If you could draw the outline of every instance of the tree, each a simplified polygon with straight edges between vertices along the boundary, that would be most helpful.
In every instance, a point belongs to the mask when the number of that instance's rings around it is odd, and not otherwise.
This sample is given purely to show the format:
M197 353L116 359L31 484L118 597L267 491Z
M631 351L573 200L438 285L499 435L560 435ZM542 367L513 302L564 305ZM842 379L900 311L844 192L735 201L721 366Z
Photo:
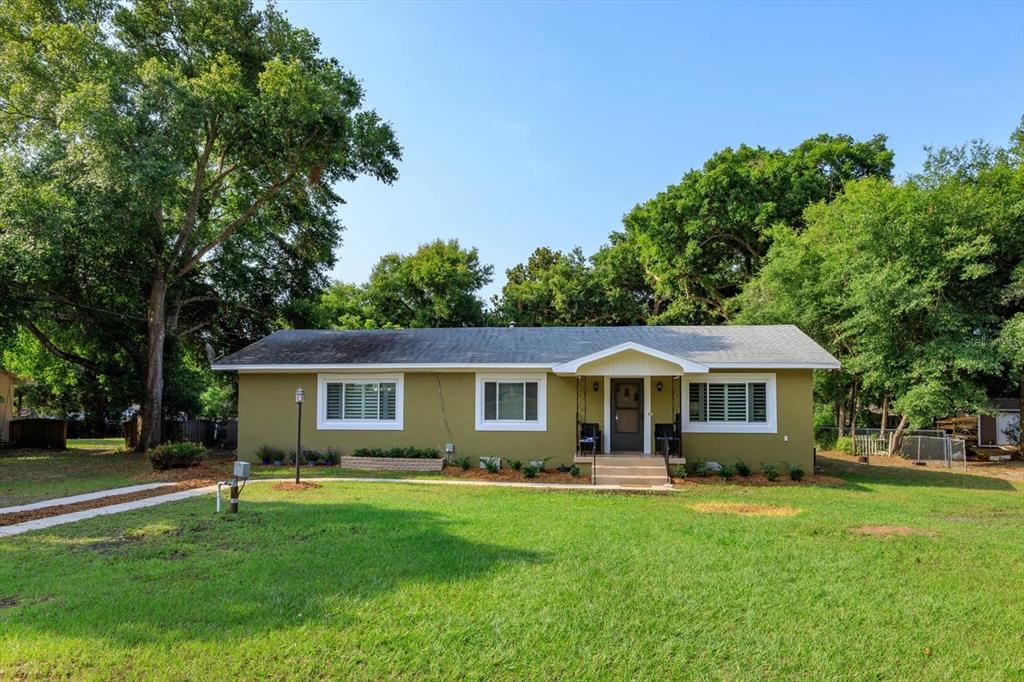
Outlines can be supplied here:
M905 427L928 425L932 419L960 411L979 412L988 409L985 378L1001 373L1000 346L1005 360L1016 362L1016 316L1020 311L1011 274L1019 271L1024 249L1020 154L977 146L932 152L924 172L897 186L883 179L863 179L847 183L843 194L831 203L819 203L804 211L805 229L777 228L762 268L733 303L742 322L795 322L838 356L849 383L841 382L832 399L846 401L846 385L858 386L887 402L902 417L894 439L897 446Z
M333 211L342 202L331 186L366 174L388 183L396 179L400 149L389 126L363 107L361 84L335 61L321 56L315 36L292 26L272 7L256 11L247 0L212 3L187 0L138 0L126 6L101 1L43 2L5 3L0 20L0 119L4 176L18 209L0 217L15 235L0 247L39 246L50 277L24 282L29 292L17 320L51 350L59 349L36 323L47 315L79 316L85 308L74 294L86 277L60 282L60 268L80 246L94 254L93 270L112 279L110 295L129 299L128 314L145 319L142 449L160 440L167 335L183 335L227 318L265 320L290 292L319 284L341 232Z
M476 293L492 280L493 266L480 263L477 248L461 249L458 240L438 240L420 246L413 254L405 255L394 253L383 256L373 269L365 288L366 299L373 312L374 325L406 327L448 327L481 325L484 320L483 302Z
M633 249L657 304L652 323L718 323L730 319L726 303L756 273L772 242L773 228L781 224L800 232L804 227L803 212L811 203L834 200L848 181L866 177L890 178L893 156L881 134L861 143L846 135L818 135L787 152L743 145L718 152L699 169L688 172L680 182L635 208L624 217L624 243Z

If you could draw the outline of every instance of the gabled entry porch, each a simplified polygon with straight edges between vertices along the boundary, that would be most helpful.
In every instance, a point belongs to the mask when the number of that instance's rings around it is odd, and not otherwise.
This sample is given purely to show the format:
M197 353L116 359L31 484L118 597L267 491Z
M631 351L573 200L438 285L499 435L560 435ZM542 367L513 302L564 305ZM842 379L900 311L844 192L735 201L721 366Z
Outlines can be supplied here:
M672 455L674 459L682 456L679 428L682 403L682 376L687 373L706 374L708 367L635 343L625 343L553 368L557 375L576 377L576 419L580 442L578 454L582 461L591 462L594 455Z

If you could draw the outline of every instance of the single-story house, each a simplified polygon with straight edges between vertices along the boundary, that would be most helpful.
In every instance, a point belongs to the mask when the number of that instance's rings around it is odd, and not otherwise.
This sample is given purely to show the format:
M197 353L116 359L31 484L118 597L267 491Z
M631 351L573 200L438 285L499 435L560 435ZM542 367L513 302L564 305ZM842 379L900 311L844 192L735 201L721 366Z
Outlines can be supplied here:
M281 330L213 363L214 370L239 372L239 458L252 460L261 443L294 450L296 430L295 390L303 388L302 447L320 450L333 446L346 455L361 447L417 446L444 449L450 444L456 456L488 456L526 460L548 458L549 466L574 462L582 431L596 436L595 449L601 453L657 454L661 436L671 430L682 457L730 463L740 457L751 464L788 462L812 469L812 370L839 368L839 362L794 325L772 326L691 326L403 329L399 330Z

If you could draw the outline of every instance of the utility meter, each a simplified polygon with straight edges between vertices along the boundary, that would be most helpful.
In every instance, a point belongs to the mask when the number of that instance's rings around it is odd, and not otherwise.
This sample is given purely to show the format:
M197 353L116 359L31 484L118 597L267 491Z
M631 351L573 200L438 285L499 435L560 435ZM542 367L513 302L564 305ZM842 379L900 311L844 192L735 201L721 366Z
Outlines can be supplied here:
M234 464L233 474L236 479L246 479L250 476L251 464L246 461L236 461Z

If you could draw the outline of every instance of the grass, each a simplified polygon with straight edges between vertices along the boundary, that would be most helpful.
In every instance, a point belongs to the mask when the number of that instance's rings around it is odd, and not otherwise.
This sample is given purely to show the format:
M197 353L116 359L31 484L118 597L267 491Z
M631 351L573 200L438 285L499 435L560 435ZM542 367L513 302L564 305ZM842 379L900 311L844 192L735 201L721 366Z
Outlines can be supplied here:
M312 491L284 493L256 483L243 490L241 514L215 516L208 496L0 540L0 677L205 679L215 669L261 678L537 678L892 679L1021 679L1024 674L1024 609L1024 511L1020 484L934 471L875 471L845 474L843 487L748 488L707 484L666 495L578 492L334 482ZM866 524L914 527L928 535L859 536L849 530ZM798 511L792 516L729 513L737 504L748 511L785 506Z
M87 439L67 440L67 451L57 452L39 450L0 452L0 506L11 506L46 499L136 484L134 477L153 470L145 456L125 451L123 438Z

